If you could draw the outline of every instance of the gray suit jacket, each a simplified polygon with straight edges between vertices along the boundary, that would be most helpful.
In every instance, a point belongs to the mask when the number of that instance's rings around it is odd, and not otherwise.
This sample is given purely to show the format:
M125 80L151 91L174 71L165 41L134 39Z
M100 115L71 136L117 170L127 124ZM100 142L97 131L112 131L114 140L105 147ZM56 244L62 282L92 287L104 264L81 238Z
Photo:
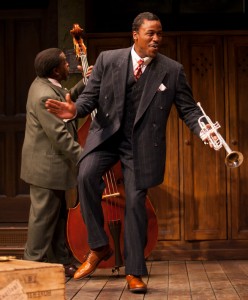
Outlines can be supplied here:
M47 111L45 107L45 101L49 98L57 99L59 101L65 101L65 95L67 91L54 85L46 79L37 77L30 86L27 103L26 126L24 142L22 150L21 178L27 183L50 189L66 190L76 186L77 167L76 164L81 154L82 150L81 146L75 141L76 133L76 128L73 121L65 122ZM72 98L75 100L82 91L84 86L81 80L71 91Z
M166 155L166 125L171 108L173 104L176 106L179 116L195 134L199 134L200 129L198 123L198 119L202 114L199 108L193 99L191 89L187 81L182 65L175 61L163 55L159 54L152 62L147 81L140 102L133 129L133 146L134 164L137 188L147 188L159 184L163 181ZM87 85L84 91L79 97L76 103L78 116L85 116L95 108L97 109L97 113L91 125L88 137L82 154L80 160L119 129L123 117L125 98L125 93L128 64L130 58L131 48L106 51L100 54L95 64ZM164 90L158 89L162 83L165 88Z

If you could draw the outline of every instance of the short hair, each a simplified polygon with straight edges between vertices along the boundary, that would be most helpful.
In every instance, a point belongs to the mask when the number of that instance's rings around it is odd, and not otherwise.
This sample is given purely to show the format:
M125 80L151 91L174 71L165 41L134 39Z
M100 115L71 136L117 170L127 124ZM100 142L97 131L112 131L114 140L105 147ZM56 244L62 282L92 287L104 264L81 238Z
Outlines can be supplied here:
M35 71L37 76L42 77L48 77L52 74L52 70L56 67L58 67L62 60L61 56L60 56L63 52L61 49L57 48L49 48L47 49L42 51L37 54L35 59L34 64Z
M160 21L160 20L158 16L153 13L149 12L144 12L139 14L135 17L135 18L132 25L132 31L138 31L140 27L145 19L152 21L154 20L157 21L161 22Z

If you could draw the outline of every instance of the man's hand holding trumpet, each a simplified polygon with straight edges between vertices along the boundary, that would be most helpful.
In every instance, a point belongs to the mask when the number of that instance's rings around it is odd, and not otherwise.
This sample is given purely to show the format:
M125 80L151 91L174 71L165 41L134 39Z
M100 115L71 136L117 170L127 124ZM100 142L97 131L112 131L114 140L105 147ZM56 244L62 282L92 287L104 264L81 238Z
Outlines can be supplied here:
M198 122L201 128L200 136L204 143L205 144L209 144L209 146L215 150L219 150L222 146L224 147L228 154L226 157L225 162L228 167L233 168L239 167L242 164L243 160L243 154L240 152L236 151L232 151L218 131L220 127L219 123L217 122L213 123L209 117L207 116L201 105L199 101L197 104L200 108L203 114L203 116L198 119ZM207 122L206 124L203 120L204 118Z

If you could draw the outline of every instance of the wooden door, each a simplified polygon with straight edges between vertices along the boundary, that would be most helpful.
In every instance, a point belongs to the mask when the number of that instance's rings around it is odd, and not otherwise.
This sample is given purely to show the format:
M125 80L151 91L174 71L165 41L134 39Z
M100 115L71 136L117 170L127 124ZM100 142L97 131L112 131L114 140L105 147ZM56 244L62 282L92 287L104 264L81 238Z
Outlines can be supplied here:
M228 140L230 147L233 150L242 152L244 158L244 162L239 168L230 170L228 174L229 176L229 206L230 224L229 228L230 239L248 239L248 193L247 189L248 175L248 98L247 94L248 74L248 35L244 36L232 36L227 38L227 51L226 72L227 76L226 80L228 88L227 91L227 99L229 106L227 113L228 119L229 119L228 126L229 133Z
M25 124L26 102L29 86L35 77L34 66L34 59L37 53L48 46L57 47L57 27L52 23L56 21L56 15L51 18L48 10L36 9L38 10L22 10L21 12L16 10L0 11L0 106L0 191L0 225L27 223L28 219L30 201L29 200L29 187L20 178L21 153L24 136ZM46 33L49 29L49 34Z
M184 124L182 130L182 158L183 170L182 174L183 186L184 216L183 216L185 233L184 240L216 240L227 239L227 190L226 181L225 150L215 151L202 143L200 139L192 134ZM182 36L181 41L180 59L183 64L194 94L195 101L200 101L207 114L213 122L218 121L221 125L220 133L225 137L226 133L225 128L225 115L224 80L223 76L224 72L223 40L221 36L209 36L191 35L189 36Z

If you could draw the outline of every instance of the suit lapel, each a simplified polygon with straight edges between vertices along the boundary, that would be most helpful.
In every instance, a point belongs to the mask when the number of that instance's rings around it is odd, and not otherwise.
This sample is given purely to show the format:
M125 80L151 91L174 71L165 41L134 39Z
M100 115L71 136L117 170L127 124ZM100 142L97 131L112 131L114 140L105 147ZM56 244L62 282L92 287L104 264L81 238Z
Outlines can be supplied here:
M134 124L136 124L146 110L153 98L164 78L166 74L166 69L163 67L164 65L160 63L160 58L158 55L151 64L149 71L149 73L141 98Z

